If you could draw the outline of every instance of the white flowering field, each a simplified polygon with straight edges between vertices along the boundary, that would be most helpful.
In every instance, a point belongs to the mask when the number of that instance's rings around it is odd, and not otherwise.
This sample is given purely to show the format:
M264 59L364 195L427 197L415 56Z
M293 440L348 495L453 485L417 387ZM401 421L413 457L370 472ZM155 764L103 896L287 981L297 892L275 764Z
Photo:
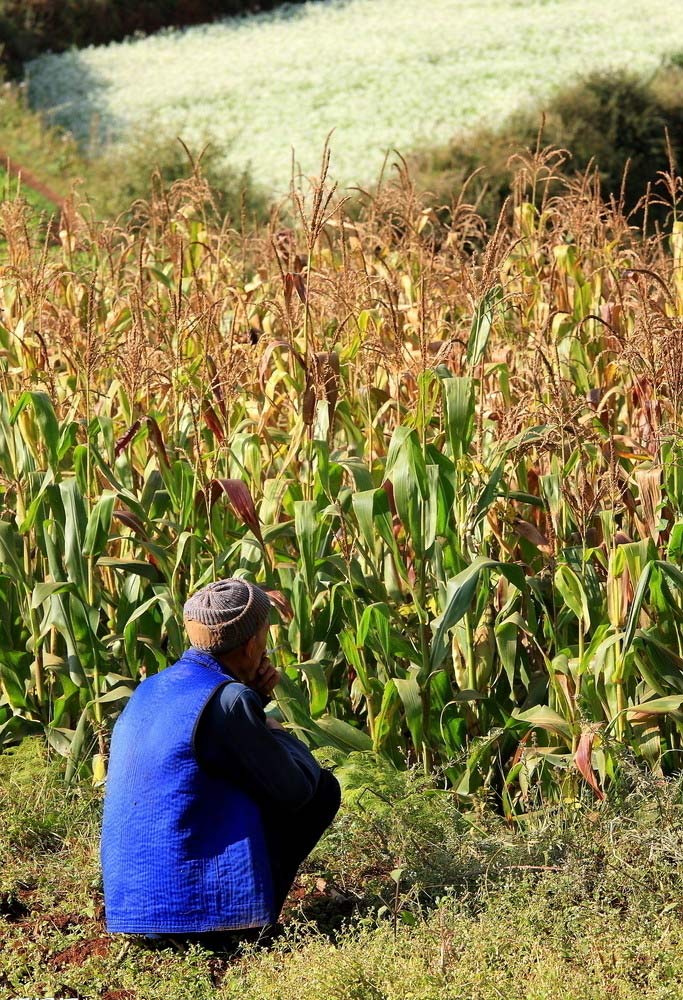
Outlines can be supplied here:
M326 133L334 128L332 172L342 183L366 182L376 177L386 151L395 147L405 151L423 142L445 141L460 131L484 122L494 125L519 106L535 104L589 70L626 67L638 72L651 71L666 53L683 49L682 0L333 0L327 0L277 12L40 58L27 66L31 102L83 139L98 132L123 143L141 129L178 135L195 147L210 137L231 165L250 166L255 178L277 191L285 191L290 176L292 147L304 172L315 172Z

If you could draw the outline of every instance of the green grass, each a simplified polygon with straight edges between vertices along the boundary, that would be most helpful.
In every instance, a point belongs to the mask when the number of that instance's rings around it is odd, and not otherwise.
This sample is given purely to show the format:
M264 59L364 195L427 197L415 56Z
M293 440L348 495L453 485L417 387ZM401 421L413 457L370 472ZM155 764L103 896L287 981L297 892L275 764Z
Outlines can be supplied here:
M683 950L682 897L683 825L680 782L647 779L624 760L615 798L599 806L542 807L518 830L504 824L483 801L467 817L459 812L451 795L430 786L414 773L400 774L356 755L342 774L346 787L344 811L299 878L298 901L288 908L284 935L265 951L246 947L232 955L215 955L195 946L182 954L170 949L150 950L103 932L97 838L101 792L85 784L64 790L59 759L46 763L42 743L27 739L17 751L0 757L0 805L4 820L0 838L0 989L8 996L73 996L111 1000L292 1000L499 1000L593 1000L596 996L630 1000L669 1000L683 995ZM401 868L398 888L390 873Z
M46 128L40 115L30 110L26 105L23 86L5 84L0 91L0 151L14 163L30 170L59 195L68 195L73 177L79 176L84 164L73 141L64 133L59 130Z
M94 159L89 159L81 153L72 137L61 129L47 125L40 114L27 107L23 85L6 84L0 91L0 153L21 169L30 172L60 199L76 190L77 201L88 200L99 218L115 217L124 212L138 199L149 198L152 188L152 174L156 171L164 184L191 175L191 166L186 152L177 141L166 141L149 134L140 135L126 150L112 149ZM208 149L202 158L203 171L213 190L218 211L238 223L244 211L246 219L267 220L269 204L262 191L253 184L248 174L227 170L218 164L215 151ZM53 203L22 182L22 190L27 200L39 210L51 214L56 210ZM9 190L16 194L16 182L13 178ZM0 178L3 182L2 191L7 190L4 173ZM197 157L202 150L193 149L193 155Z
M39 192L30 187L22 179L21 183L16 177L9 174L5 167L0 167L0 191L2 195L2 200L6 200L21 196L35 209L37 215L44 213L49 217L57 212L57 205Z

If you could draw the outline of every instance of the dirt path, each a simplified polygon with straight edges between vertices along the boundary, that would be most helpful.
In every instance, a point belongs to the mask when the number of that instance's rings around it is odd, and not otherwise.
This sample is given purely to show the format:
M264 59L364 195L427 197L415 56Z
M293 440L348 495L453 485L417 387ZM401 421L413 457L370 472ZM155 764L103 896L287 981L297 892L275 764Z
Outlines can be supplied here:
M58 194L37 177L30 170L14 163L4 149L0 149L0 161L8 170L10 176L20 179L23 183L54 204L57 209L61 209L65 200L62 196Z

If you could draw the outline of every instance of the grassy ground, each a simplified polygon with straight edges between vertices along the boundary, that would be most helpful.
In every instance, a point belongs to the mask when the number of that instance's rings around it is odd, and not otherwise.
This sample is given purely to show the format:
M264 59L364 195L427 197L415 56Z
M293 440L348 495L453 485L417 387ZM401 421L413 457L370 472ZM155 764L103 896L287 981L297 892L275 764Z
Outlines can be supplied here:
M175 139L168 141L151 133L141 135L125 149L108 149L106 153L89 159L82 154L73 138L61 129L49 126L41 115L27 107L24 86L7 84L0 88L0 163L6 166L7 160L22 172L22 191L32 205L51 215L55 210L55 204L75 191L78 199L88 199L99 218L114 217L127 210L136 199L150 197L153 172L157 171L165 184L189 175L192 168L186 151ZM244 210L248 219L255 217L263 221L268 215L268 201L246 175L226 170L217 164L215 151L209 149L202 158L203 171L215 191L216 205L221 214L239 220ZM16 180L7 188L0 173L1 192L16 193ZM202 148L194 148L192 154L198 156Z
M18 178L2 166L0 170L0 189L3 199L9 199L19 196L23 196L38 214L43 212L49 215L55 213L57 209L54 201L45 196L45 194L29 185L24 177Z
M612 801L596 805L588 801L534 811L518 829L507 826L482 802L465 816L450 794L426 785L417 775L387 771L357 755L341 774L346 786L344 811L300 876L285 915L283 935L265 950L246 945L231 954L210 953L200 948L150 950L104 933L97 842L101 792L86 784L64 789L59 760L46 763L41 743L26 740L19 751L0 757L0 806L4 820L0 838L0 990L3 996L102 998L106 1000L209 1000L291 1000L489 1000L627 998L650 1000L683 997L683 821L680 782L645 777L625 761Z
M24 100L24 87L6 83L0 90L0 149L4 158L8 157L13 164L27 168L38 177L60 197L66 196L69 192L72 180L80 174L83 164L74 142L65 134L53 129L46 129L43 123L42 116L29 110Z

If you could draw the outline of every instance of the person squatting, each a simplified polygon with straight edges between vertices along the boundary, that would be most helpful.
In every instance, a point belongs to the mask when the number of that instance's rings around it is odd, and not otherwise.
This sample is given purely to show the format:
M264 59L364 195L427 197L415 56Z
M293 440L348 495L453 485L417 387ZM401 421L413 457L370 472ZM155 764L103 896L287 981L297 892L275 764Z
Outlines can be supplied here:
M333 820L340 806L340 786L331 772L321 767L303 743L264 712L279 677L266 654L271 602L263 589L241 579L227 579L208 585L193 595L184 606L184 623L191 645L174 665L144 680L135 690L113 729L104 807L101 848L107 930L153 938L166 935L197 936L274 927L299 866Z

